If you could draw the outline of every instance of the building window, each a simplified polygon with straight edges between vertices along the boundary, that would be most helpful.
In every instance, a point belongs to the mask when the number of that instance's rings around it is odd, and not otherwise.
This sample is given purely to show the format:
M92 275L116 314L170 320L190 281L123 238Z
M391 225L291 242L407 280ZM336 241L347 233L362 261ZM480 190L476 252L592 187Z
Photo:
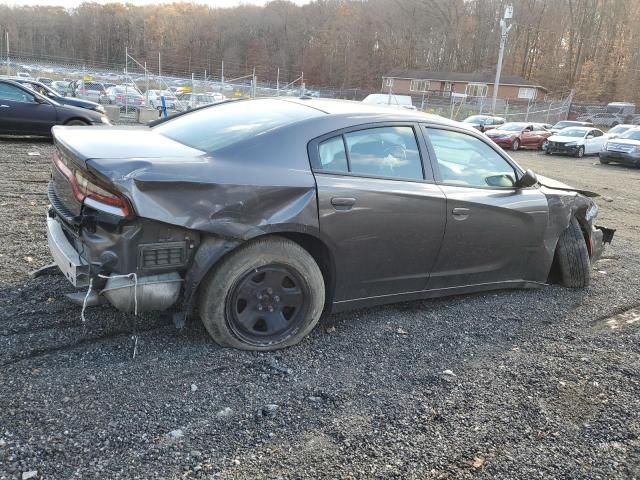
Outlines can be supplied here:
M429 80L411 80L410 87L410 91L415 92L426 92L429 88Z
M469 96L474 97L486 97L488 88L487 85L488 84L474 83L467 84L465 93Z
M518 98L527 99L532 100L536 98L536 90L535 88L525 87L521 87L518 91Z
M388 87L392 87L393 85L393 78L385 78L384 83L385 86Z

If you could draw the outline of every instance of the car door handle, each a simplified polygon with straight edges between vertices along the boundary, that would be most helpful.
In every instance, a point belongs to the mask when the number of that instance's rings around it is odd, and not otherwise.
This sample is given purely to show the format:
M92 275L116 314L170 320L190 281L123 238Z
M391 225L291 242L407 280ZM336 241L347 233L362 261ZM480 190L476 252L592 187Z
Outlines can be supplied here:
M0 104L0 108L10 108L10 106L8 105L2 104L1 106Z
M352 208L356 201L356 198L344 197L332 197L331 202L332 206L337 210L348 210Z
M457 207L452 209L452 213L454 217L455 218L459 220L463 220L467 218L470 213L470 209L466 208Z

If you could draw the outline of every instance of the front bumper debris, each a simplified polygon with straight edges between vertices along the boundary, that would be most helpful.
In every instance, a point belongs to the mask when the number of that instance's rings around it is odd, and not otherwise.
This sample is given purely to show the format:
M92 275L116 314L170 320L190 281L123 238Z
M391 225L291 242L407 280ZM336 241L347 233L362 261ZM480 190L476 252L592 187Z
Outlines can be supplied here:
M611 229L606 227L598 226L594 226L592 230L591 237L591 259L592 263L600 259L604 250L605 244L610 244L613 238L616 229Z
M568 146L565 144L551 141L547 141L545 149L548 153L553 153L573 155L577 155L580 145L575 145Z

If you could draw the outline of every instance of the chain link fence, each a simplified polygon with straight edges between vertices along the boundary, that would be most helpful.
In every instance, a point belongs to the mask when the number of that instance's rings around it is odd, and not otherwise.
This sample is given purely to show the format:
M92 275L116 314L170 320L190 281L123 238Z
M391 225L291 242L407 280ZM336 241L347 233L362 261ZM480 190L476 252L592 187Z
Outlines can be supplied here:
M102 62L89 63L67 58L38 56L27 54L13 53L10 58L0 59L0 74L12 76L20 75L51 82L57 81L70 82L82 80L100 84L106 89L116 86L125 88L124 103L118 102L120 108L119 123L134 123L140 120L140 110L155 109L156 113L148 113L145 117L161 115L161 103L154 92L158 90L176 99L166 103L168 115L225 99L307 95L315 97L362 101L368 94L381 92L357 88L314 88L306 85L303 72L288 79L278 68L250 67L234 64L220 65L208 70L177 71L160 55L152 62L145 62L125 52L123 64L109 64ZM527 101L513 101L498 99L493 115L504 117L506 121L527 121L552 124L569 118L572 105L572 95L568 92L563 95L546 95L544 99ZM418 95L411 95L412 104L418 110L457 120L463 120L472 115L491 113L491 98L454 95L443 92L425 92ZM115 103L109 95L103 95L97 100L103 104ZM129 101L131 93L139 98ZM66 94L81 96L77 91Z

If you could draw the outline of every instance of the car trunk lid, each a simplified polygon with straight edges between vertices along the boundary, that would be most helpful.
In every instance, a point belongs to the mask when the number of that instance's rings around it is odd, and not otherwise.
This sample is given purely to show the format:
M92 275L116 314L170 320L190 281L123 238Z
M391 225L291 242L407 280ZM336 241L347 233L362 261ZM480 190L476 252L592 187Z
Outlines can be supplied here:
M141 162L170 162L174 163L204 156L204 152L182 144L158 134L145 127L106 127L102 128L92 127L63 127L57 126L52 129L55 147L54 156L65 165L71 169L88 172L106 184L115 185L117 180L129 174L138 168ZM61 170L54 164L52 168L51 182L49 188L49 200L56 210L67 220L81 213L82 203L76 198L71 184ZM114 137L118 139L117 143L114 143ZM115 137L114 130L118 130Z

